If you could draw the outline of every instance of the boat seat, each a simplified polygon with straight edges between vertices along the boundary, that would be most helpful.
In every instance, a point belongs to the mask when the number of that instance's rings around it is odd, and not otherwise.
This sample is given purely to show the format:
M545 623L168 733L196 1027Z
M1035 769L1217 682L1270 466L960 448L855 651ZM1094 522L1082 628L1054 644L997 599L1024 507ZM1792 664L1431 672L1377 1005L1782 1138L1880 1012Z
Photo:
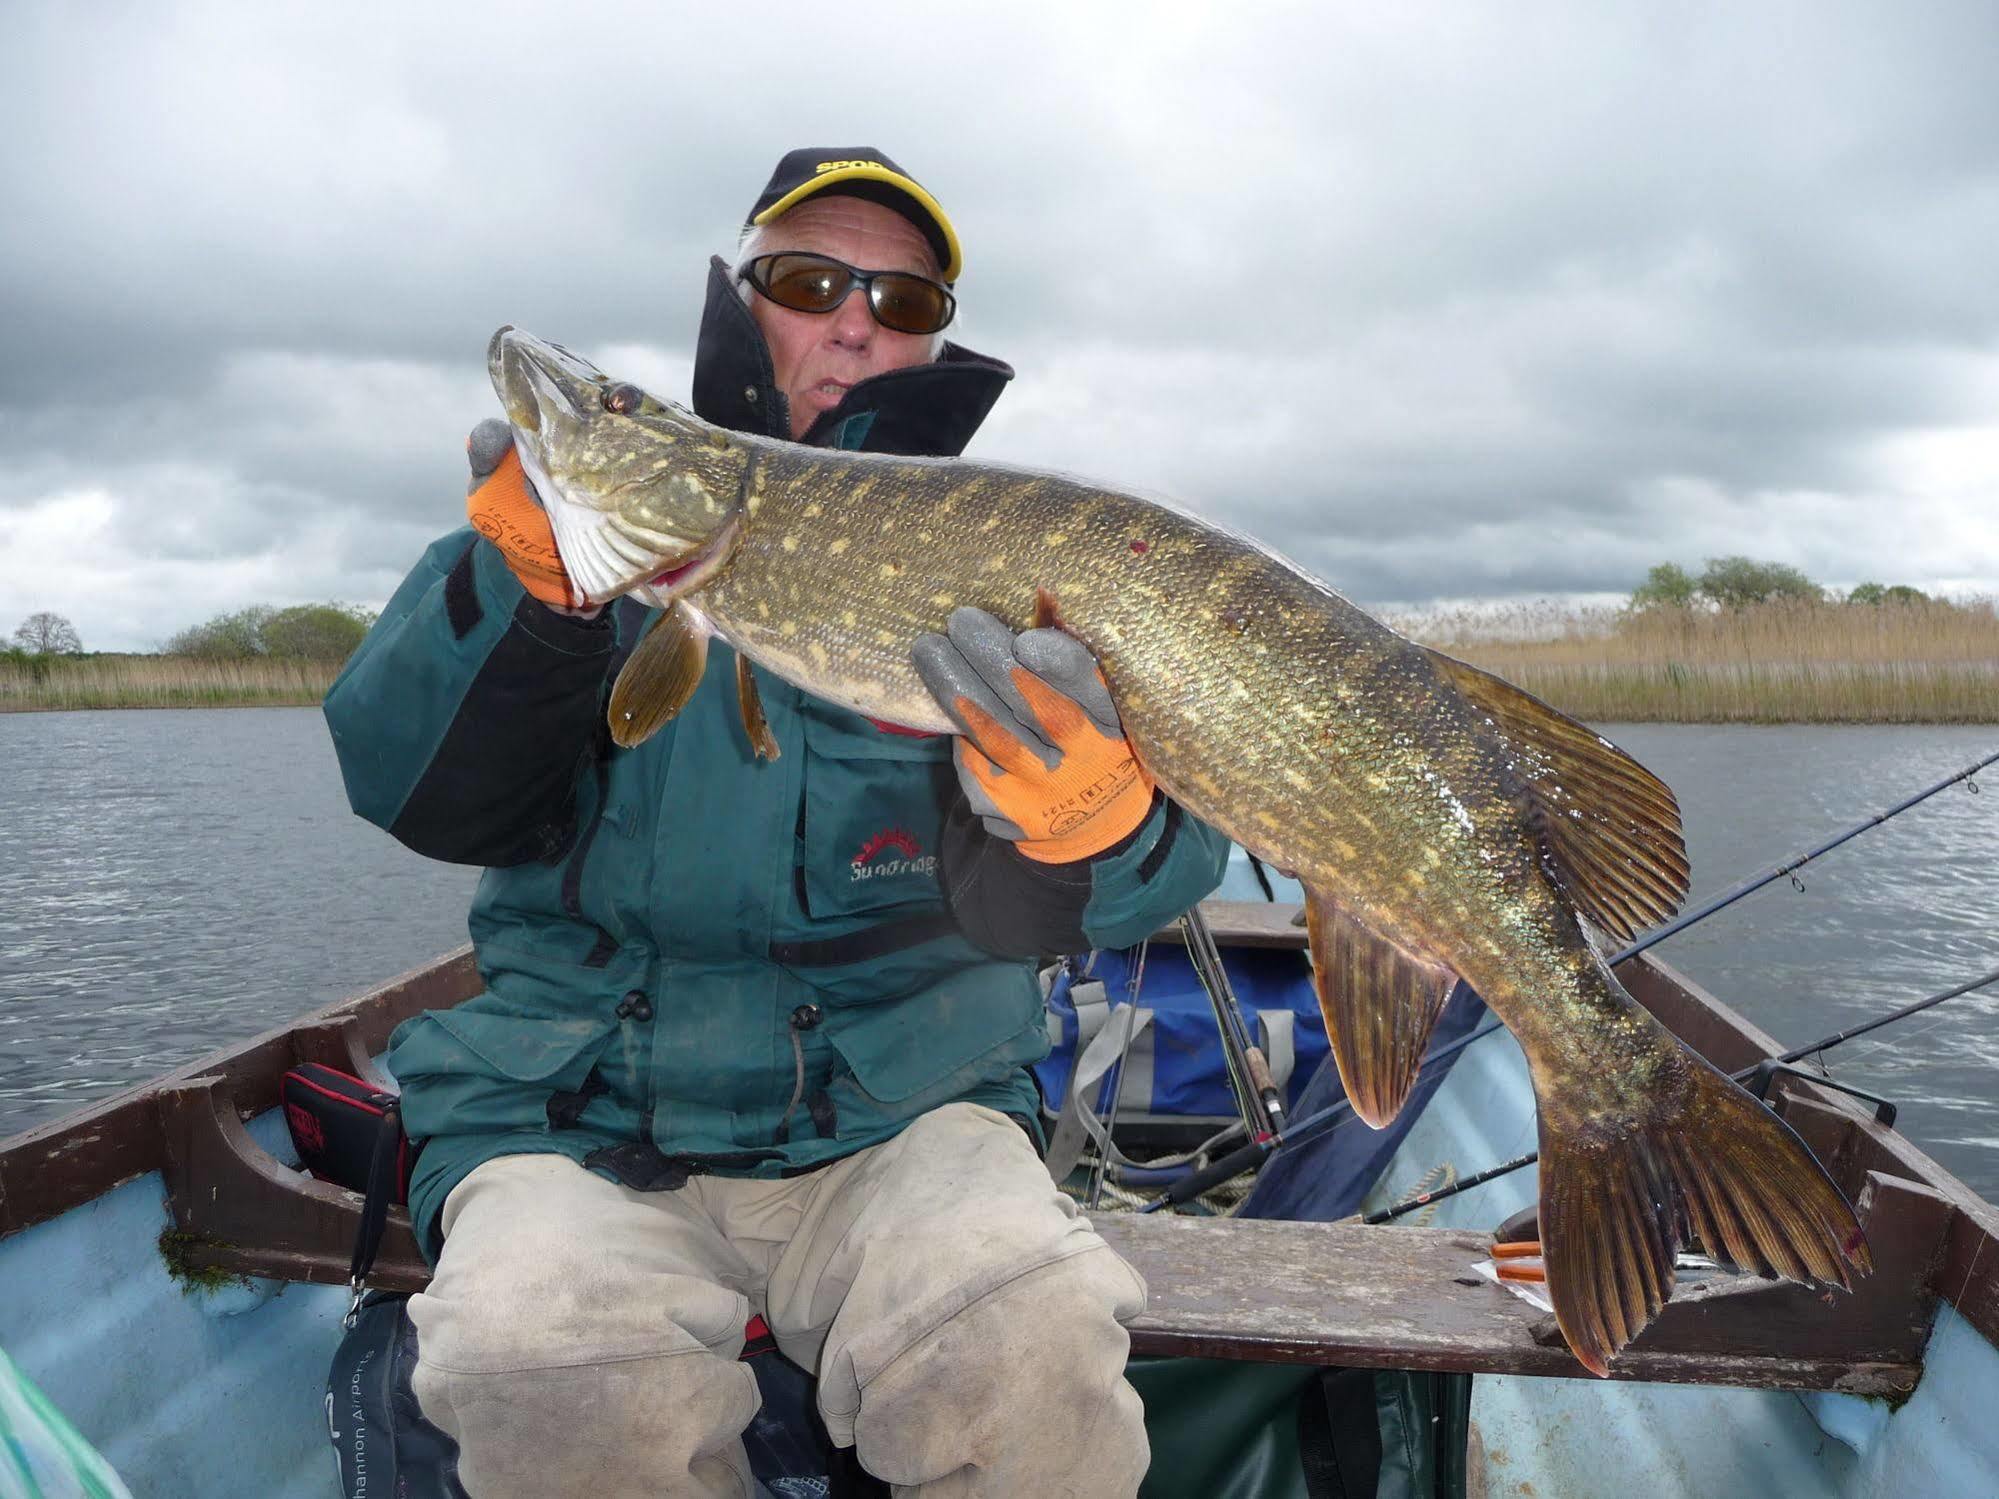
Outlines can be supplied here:
M1151 1292L1149 1307L1131 1327L1133 1353L1341 1366L1589 1378L1569 1353L1550 1315L1475 1272L1491 1247L1490 1235L1460 1229L1181 1217L1163 1214L1098 1214L1098 1231L1144 1275ZM1730 1276L1684 1289L1612 1364L1612 1378L1902 1396L1915 1386L1934 1304L1928 1281L1955 1209L1927 1185L1869 1170L1855 1195L1876 1267L1851 1294ZM175 1080L159 1094L170 1201L188 1264L252 1276L332 1284L346 1282L362 1198L281 1164L252 1140L222 1077ZM369 1285L415 1292L429 1279L404 1212L395 1208ZM1854 1118L1833 1104L1792 1096L1785 1115L1826 1161L1834 1161ZM356 1071L351 1037L331 1030L299 1048Z

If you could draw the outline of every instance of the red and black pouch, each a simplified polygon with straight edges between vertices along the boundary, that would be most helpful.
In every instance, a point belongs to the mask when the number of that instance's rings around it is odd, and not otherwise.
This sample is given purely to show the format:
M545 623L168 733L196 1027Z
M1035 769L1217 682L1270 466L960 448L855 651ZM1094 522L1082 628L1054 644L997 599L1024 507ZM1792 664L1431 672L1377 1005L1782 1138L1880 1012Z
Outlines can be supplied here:
M412 1160L411 1144L402 1130L398 1097L356 1076L322 1064L308 1062L285 1073L280 1084L280 1099L288 1129L303 1166L316 1178L360 1193L369 1191L371 1173L378 1154L393 1149L391 1204L406 1204Z

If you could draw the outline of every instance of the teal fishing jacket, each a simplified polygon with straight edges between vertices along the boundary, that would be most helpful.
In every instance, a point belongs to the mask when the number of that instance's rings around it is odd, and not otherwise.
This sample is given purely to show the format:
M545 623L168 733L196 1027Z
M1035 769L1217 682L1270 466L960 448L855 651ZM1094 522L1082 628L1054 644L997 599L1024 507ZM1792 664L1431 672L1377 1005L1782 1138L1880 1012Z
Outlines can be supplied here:
M497 550L466 528L433 544L331 688L324 707L354 810L429 856L486 866L469 921L485 992L453 1009L420 1014L395 1033L390 1056L410 1136L422 1143L409 1203L422 1246L434 1257L436 1218L449 1189L486 1158L554 1151L637 1189L672 1188L694 1170L769 1177L808 1168L888 1138L922 1112L962 1099L1032 1120L1038 1105L1029 1068L1047 1049L1034 959L1050 953L1135 944L1216 886L1229 845L1162 797L1134 835L1093 861L1039 866L987 834L960 794L948 738L887 729L756 671L778 759L763 762L750 750L737 703L734 652L714 642L704 682L678 718L634 750L614 748L603 726L609 684L650 617L627 599L588 622L552 613L527 595ZM942 363L861 383L806 439L956 454L1011 371L955 348ZM744 355L746 315L718 271L697 360L696 402L719 359ZM789 422L764 367L724 386L769 423Z

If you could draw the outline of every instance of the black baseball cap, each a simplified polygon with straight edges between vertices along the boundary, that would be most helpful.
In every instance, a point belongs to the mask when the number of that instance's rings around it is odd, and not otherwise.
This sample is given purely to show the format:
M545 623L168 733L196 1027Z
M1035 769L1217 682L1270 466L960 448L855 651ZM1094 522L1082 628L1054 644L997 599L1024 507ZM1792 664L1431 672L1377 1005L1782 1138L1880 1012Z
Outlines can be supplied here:
M785 153L747 218L745 228L767 224L809 197L823 193L860 197L878 203L902 215L924 234L935 254L945 282L954 283L962 271L962 253L954 230L938 201L888 157L871 146L833 148L802 148Z

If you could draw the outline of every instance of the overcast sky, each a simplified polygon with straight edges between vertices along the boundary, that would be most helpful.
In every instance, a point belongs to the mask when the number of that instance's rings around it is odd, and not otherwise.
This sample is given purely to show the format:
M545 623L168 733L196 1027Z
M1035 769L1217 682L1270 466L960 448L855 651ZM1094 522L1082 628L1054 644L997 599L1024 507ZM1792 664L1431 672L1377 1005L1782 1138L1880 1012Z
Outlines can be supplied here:
M91 649L145 649L224 608L333 599L379 606L428 541L462 521L464 432L493 408L482 349L504 321L590 352L606 369L684 399L708 253L725 251L779 154L795 145L874 145L901 160L950 210L966 246L961 339L1020 370L971 455L1060 468L1170 497L1262 537L1362 602L1626 592L1654 562L1747 552L1844 586L1863 579L1999 594L1999 6L1926 4L1508 5L839 7L198 5L9 6L0 84L0 635L39 608L69 615Z

